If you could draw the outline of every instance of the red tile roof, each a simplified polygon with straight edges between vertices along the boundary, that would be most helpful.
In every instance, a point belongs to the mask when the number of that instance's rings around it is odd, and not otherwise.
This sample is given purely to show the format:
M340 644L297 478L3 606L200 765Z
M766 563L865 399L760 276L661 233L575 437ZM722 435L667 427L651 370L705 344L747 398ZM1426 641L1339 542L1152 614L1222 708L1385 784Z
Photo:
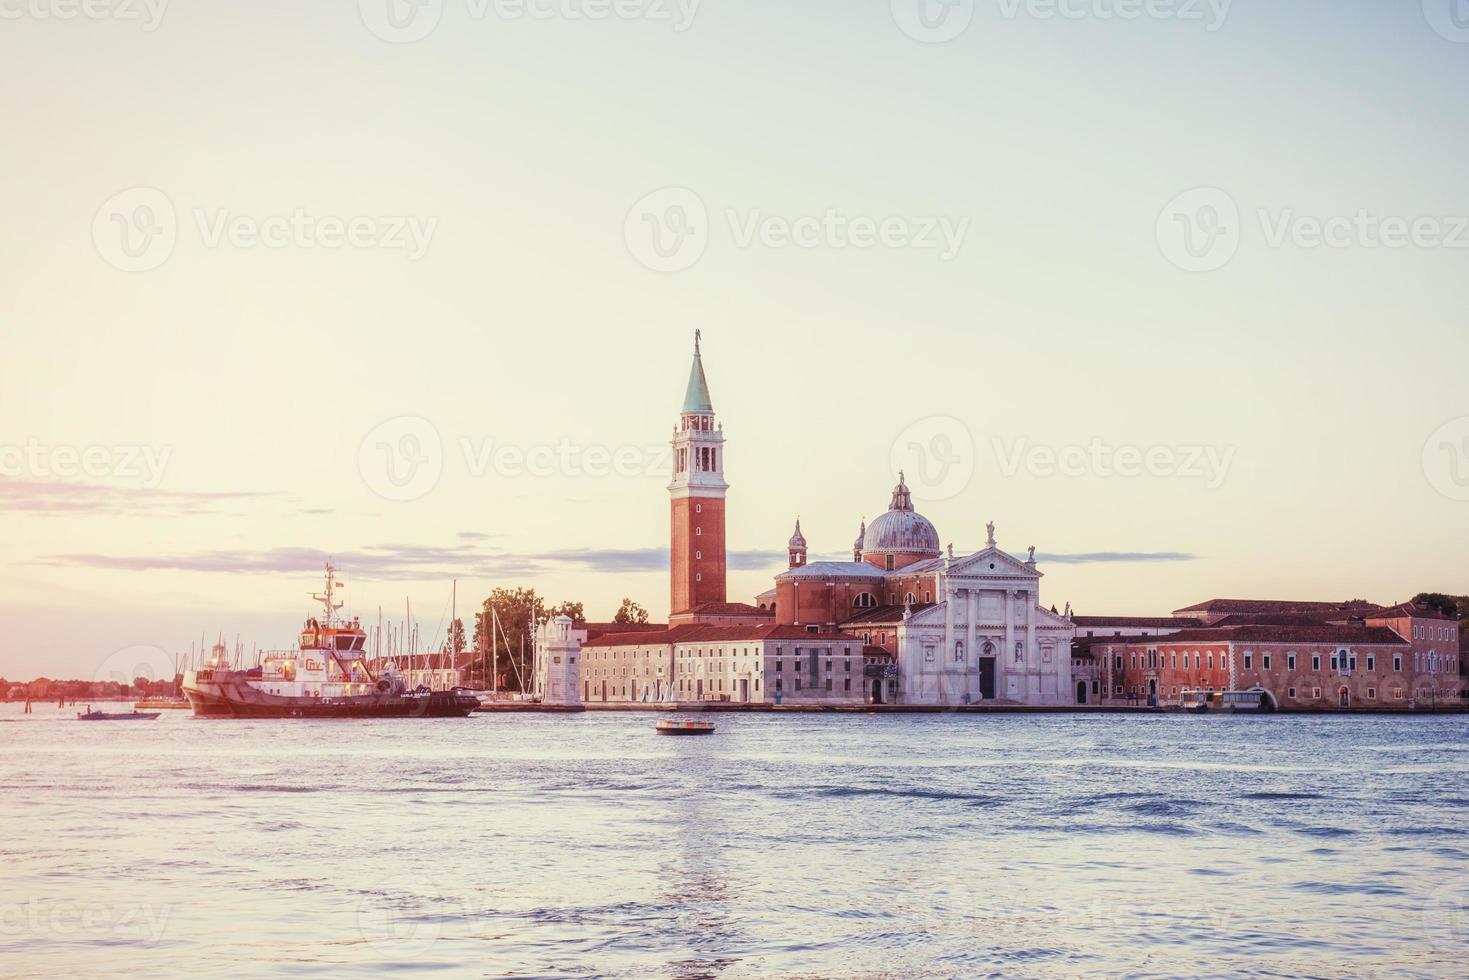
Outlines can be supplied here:
M1370 619L1411 618L1447 621L1457 621L1456 617L1449 616L1438 610L1408 602L1388 607L1366 615Z
M1133 626L1156 627L1173 627L1181 629L1190 626L1202 626L1202 620L1172 616L1162 617L1134 616L1073 616L1073 623L1079 627L1103 628Z
M668 629L666 623L598 623L586 622L573 624L573 629L586 630L589 639L608 634L623 634L627 633L659 631Z
M905 607L901 605L884 605L862 611L851 617L840 622L840 626L844 628L862 625L894 624L902 621ZM935 603L914 603L909 606L914 614L932 607Z
M1175 613L1199 612L1220 614L1241 613L1326 613L1353 610L1375 610L1381 608L1377 604L1352 601L1333 602L1266 600L1224 599L1216 598L1179 609Z
M773 609L762 609L750 604L735 602L708 602L699 605L690 611L695 614L702 615L735 616L737 615L764 618L772 618L775 614Z

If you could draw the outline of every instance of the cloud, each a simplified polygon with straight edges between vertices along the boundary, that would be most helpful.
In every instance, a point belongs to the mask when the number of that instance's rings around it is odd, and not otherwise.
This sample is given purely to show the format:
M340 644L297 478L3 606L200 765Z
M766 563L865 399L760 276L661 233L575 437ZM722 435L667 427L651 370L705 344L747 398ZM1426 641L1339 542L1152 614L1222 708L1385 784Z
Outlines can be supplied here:
M281 496L280 492L221 492L175 491L143 487L128 487L60 481L45 481L0 478L0 510L56 515L69 514L151 515L156 516L190 516L217 510L222 504Z
M1202 556L1183 552L1121 552L1106 551L1086 553L1037 553L1037 563L1049 562L1060 564L1118 563L1170 562L1183 562L1201 560Z

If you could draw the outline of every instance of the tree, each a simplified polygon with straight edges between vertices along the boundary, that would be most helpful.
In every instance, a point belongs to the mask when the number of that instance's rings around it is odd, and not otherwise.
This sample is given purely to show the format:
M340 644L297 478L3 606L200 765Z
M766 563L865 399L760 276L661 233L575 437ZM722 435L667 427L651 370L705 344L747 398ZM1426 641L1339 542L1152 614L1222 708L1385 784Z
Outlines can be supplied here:
M529 683L528 664L531 657L531 629L536 622L563 612L578 622L583 619L583 603L567 601L548 609L543 598L532 588L497 588L483 601L481 611L475 614L476 658L470 672L478 686L489 687L493 676L494 686L502 690L516 690ZM492 622L497 618L500 633L492 637Z
M611 621L618 624L645 624L650 620L647 611L639 604L626 597L622 601L621 605Z
M1457 596L1449 594L1422 592L1412 598L1414 604L1434 610L1459 620L1462 628L1469 628L1469 596Z
M462 619L456 617L451 624L447 636L441 649L441 653L454 655L456 665L458 656L466 650L466 638L464 626Z

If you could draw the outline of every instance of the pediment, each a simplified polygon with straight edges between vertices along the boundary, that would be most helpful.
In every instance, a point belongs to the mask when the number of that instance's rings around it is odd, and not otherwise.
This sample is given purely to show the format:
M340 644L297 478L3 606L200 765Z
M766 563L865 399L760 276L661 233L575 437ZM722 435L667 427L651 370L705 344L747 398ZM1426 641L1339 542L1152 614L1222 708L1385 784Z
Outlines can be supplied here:
M954 561L951 565L948 573L951 578L967 577L974 578L1021 578L1034 581L1039 579L1043 574L1023 561L997 548L987 548L979 552Z

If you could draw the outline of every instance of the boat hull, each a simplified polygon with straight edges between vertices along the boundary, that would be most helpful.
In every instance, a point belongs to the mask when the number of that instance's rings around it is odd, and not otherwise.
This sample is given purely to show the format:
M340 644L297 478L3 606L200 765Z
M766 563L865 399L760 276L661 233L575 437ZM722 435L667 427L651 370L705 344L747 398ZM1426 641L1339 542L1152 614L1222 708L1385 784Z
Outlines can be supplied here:
M134 711L129 713L112 713L98 712L78 713L77 718L84 721L120 721L143 720L156 720L159 716L159 712L150 713Z
M478 699L465 693L454 691L391 693L378 693L336 698L304 698L273 695L260 691L239 679L218 676L216 671L216 679L185 687L185 692L197 717L334 719L339 718L433 718L466 717L480 706Z

